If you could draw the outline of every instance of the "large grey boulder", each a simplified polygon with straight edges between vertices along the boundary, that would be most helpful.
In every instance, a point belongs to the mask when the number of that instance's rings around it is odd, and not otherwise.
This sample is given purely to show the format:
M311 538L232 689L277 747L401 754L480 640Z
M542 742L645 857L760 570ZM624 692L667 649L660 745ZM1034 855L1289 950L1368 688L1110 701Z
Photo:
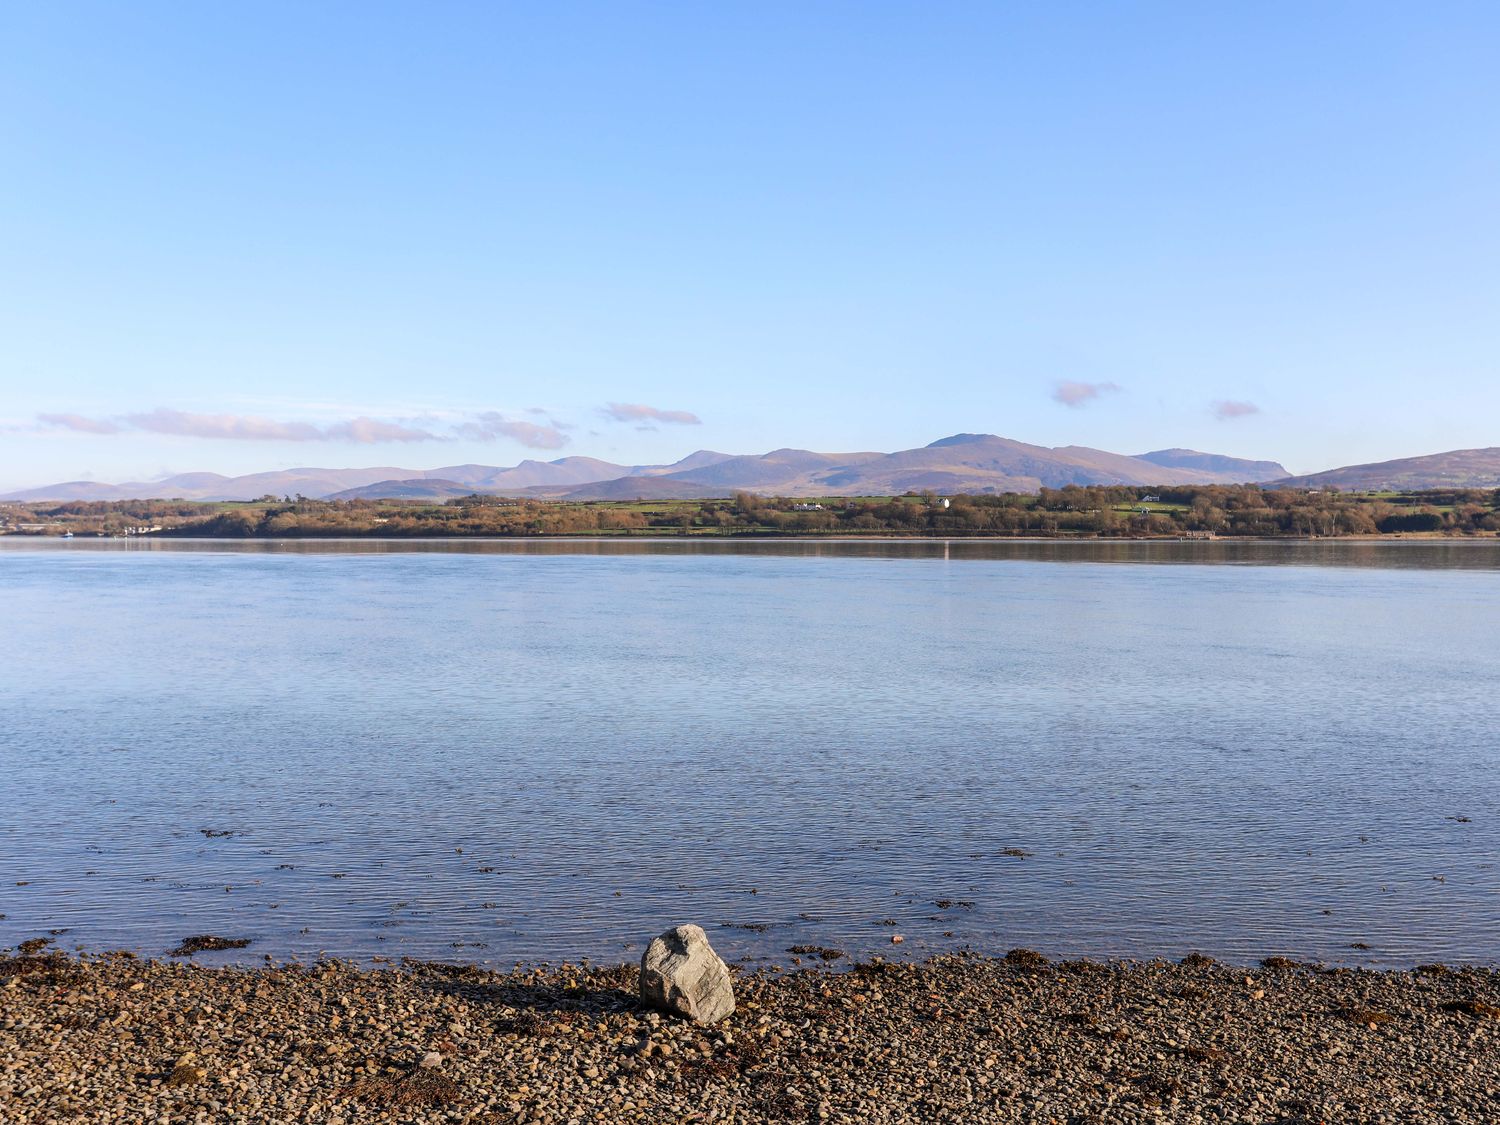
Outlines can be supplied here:
M735 1005L729 969L712 948L703 929L695 925L680 925L664 933L652 941L642 958L639 985L641 999L645 1003L669 1013L683 1016L703 1025L716 1023L733 1013Z

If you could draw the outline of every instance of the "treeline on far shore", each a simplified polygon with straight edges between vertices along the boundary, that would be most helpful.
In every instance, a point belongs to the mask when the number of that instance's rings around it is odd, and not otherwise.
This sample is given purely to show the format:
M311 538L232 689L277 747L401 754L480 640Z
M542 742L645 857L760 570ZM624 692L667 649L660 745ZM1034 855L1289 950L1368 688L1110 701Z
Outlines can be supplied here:
M216 537L426 537L668 534L1166 537L1188 535L1283 537L1415 534L1469 536L1500 533L1500 490L1443 490L1372 494L1230 486L1180 486L1144 490L1132 487L1072 486L1026 493L939 496L930 491L883 498L788 498L739 493L729 499L585 502L473 495L440 502L336 500L265 496L250 502L102 501L0 505L0 532L15 534L136 535Z

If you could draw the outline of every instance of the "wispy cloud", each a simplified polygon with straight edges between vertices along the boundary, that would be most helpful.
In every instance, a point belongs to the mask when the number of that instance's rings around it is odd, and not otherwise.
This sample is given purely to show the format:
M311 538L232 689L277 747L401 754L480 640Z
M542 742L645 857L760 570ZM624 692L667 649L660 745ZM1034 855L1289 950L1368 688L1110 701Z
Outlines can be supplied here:
M96 435L112 435L132 432L215 440L306 442L345 442L354 444L401 443L452 440L445 435L426 428L361 416L320 425L302 421L285 421L252 414L219 413L209 414L158 408L151 411L104 417L89 417L72 413L40 413L35 420L42 427Z
M195 413L166 408L96 418L73 413L38 413L33 429L61 429L83 434L102 435L141 433L211 440L281 442L334 442L360 445L465 440L490 442L504 438L534 449L557 449L569 443L566 424L548 417L545 424L510 418L500 412L488 411L440 418L430 415L397 421L363 415L317 422L278 419L256 414L234 413Z
M1211 407L1213 415L1220 421L1232 420L1257 414L1261 412L1259 407L1252 402L1231 400L1218 400L1213 403Z
M265 441L317 441L324 435L320 428L308 423L279 421L255 415L190 413L162 408L148 412L125 415L122 420L131 428L151 433L175 436L215 439Z
M498 412L486 412L476 416L474 421L461 424L455 429L459 435L472 440L493 441L501 437L508 438L530 448L541 449L559 449L571 440L555 423L545 425L519 420L510 419Z
M340 440L363 444L389 442L417 442L439 440L448 440L444 436L423 428L383 421L367 417L360 417L324 427L322 440Z
M304 422L276 420L256 415L230 414L202 414L159 408L150 412L125 415L121 420L132 428L146 432L176 436L229 440L308 442L339 441L361 444L393 442L418 442L443 440L443 436L429 430L365 417L358 417L322 426Z
M95 419L72 413L44 413L37 415L37 421L46 426L66 429L84 433L99 434L111 434L119 432L121 427L116 423L106 419Z
M702 421L695 413L679 410L666 410L643 404L617 403L611 402L601 412L615 421L644 423L655 422L684 425L699 425Z
M1060 381L1055 386L1051 396L1055 401L1074 409L1080 408L1104 395L1121 391L1123 388L1112 382L1102 382L1094 383L1078 381Z

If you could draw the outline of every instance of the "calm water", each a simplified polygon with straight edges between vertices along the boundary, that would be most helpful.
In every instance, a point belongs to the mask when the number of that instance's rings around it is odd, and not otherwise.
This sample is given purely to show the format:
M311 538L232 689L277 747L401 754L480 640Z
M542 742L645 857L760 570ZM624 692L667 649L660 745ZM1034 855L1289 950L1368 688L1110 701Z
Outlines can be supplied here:
M700 921L727 957L778 957L799 942L912 957L964 945L991 952L1025 944L1056 955L1179 956L1193 949L1247 962L1272 952L1345 963L1500 962L1500 544L561 543L299 544L4 542L0 558L0 947L54 929L61 945L162 952L190 933L254 938L247 955L421 956L494 962L629 957L670 922Z

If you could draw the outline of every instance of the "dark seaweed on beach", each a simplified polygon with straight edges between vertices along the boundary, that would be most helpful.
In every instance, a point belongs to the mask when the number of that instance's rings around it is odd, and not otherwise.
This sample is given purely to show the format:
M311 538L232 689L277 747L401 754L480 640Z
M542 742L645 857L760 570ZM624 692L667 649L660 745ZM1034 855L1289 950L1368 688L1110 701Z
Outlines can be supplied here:
M168 954L173 957L192 956L198 952L231 950L244 948L251 944L251 939L233 939L205 934L185 938L180 945Z
M502 1015L495 1018L492 1025L494 1031L498 1034L511 1034L521 1036L538 1035L548 1030L548 1024L535 1012L524 1009L513 1014Z
M427 1069L415 1068L405 1073L394 1076L378 1076L362 1079L340 1090L339 1095L383 1107L395 1108L421 1106L437 1108L456 1105L460 1100L461 1090L457 1083L449 1077Z
M1047 967L1050 963L1048 958L1036 951L1024 948L1016 948L1007 952L1003 960L1008 964L1018 967L1032 969Z
M0 960L0 981L10 981L16 978L25 978L35 983L57 986L67 986L77 981L81 975L78 962L64 953L57 951L40 952L42 943L51 939L33 939L19 946L22 956Z
M1477 1001L1471 999L1446 1003L1441 1006L1444 1011L1460 1013L1476 1018L1483 1018L1500 1019L1500 1008Z
M1395 1017L1388 1013L1380 1010L1354 1007L1350 1007L1337 1010L1336 1014L1355 1023L1362 1024L1373 1028L1380 1025L1393 1022Z

